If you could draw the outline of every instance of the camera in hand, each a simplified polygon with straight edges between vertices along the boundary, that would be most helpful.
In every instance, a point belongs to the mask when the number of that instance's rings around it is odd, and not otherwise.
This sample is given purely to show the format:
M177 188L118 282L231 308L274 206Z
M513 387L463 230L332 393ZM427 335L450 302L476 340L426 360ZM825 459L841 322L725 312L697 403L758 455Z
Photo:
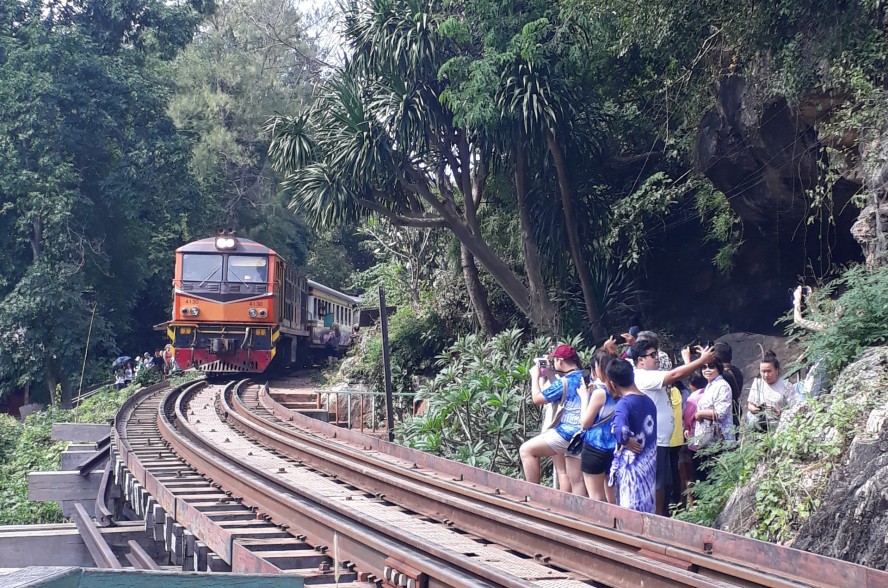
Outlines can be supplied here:
M585 369L582 373L582 377L585 384L588 387L592 385L593 377L592 379L591 369Z
M535 358L535 363L541 368L547 368L548 366L548 359L544 357L542 358Z

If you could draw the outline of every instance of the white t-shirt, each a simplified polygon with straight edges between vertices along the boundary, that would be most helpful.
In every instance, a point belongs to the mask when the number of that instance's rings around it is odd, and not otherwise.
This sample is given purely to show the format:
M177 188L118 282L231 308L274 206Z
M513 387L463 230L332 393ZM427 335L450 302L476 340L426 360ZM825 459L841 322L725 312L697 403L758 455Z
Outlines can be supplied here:
M761 378L756 378L751 386L748 401L761 407L768 406L782 410L793 401L794 394L792 390L792 386L784 379L779 379L774 385L770 385Z
M668 391L664 387L663 382L667 372L660 370L650 370L642 369L635 367L634 372L635 386L655 403L657 413L657 446L662 447L669 447L674 427L674 415Z

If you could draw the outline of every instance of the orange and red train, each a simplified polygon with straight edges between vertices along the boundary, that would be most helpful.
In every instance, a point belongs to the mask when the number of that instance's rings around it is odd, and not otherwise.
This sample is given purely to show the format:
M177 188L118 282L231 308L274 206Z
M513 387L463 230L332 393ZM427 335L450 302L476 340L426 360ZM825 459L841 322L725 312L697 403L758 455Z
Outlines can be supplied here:
M193 368L212 373L263 372L274 362L282 365L305 366L339 349L326 341L338 326L340 334L337 346L344 347L346 339L360 322L361 298L350 296L305 278L273 250L254 241L229 235L221 235L186 244L176 250L173 315L166 327L178 366L183 369Z

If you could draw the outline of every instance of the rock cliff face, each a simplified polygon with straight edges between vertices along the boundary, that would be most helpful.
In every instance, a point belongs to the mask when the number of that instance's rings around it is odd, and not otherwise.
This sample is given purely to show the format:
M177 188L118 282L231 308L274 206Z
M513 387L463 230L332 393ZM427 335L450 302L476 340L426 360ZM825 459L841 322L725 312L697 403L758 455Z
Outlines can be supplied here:
M888 346L868 349L859 360L845 369L837 379L834 391L821 398L823 404L844 403L857 407L860 418L854 425L854 432L838 460L821 459L812 463L798 463L797 467L804 472L798 483L805 488L805 494L817 497L821 503L800 526L789 542L793 547L881 569L888 569L888 391ZM756 489L766 477L774 475L768 463L760 463L748 482L734 491L716 524L718 528L736 533L747 533L760 522L756 513ZM784 412L777 433L779 446L779 436L795 434L789 429L804 421L793 420L795 415L812 409L801 402ZM785 504L784 508L798 518L798 504ZM823 431L823 437L835 436L835 429Z
M709 111L701 120L697 146L697 166L728 198L733 209L756 236L777 240L784 245L795 242L803 246L808 232L806 221L810 213L810 198L807 192L824 183L825 167L832 165L824 148L825 144L845 146L851 139L819 136L818 121L827 117L838 101L828 96L811 95L806 101L791 106L784 97L765 94L758 83L738 75L723 78L719 83L716 108ZM837 213L833 245L846 254L860 256L849 233L858 213L856 206L847 207L850 197L860 189L870 175L861 164L850 165L843 159L844 172L830 193ZM826 226L814 226L813 231L831 230Z
M868 350L861 359L842 373L849 386L857 389L858 393L846 400L860 403L868 409L865 424L850 445L840 466L829 477L827 493L820 508L815 512L801 529L793 547L795 547L881 569L888 569L888 401L883 393L880 400L873 399L888 383L888 347Z

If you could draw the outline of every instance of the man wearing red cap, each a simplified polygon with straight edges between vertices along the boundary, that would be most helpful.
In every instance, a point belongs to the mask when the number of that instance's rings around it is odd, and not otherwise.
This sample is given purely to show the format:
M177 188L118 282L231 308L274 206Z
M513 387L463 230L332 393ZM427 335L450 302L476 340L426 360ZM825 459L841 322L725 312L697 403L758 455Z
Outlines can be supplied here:
M540 457L551 456L555 465L560 489L571 492L570 477L566 469L565 456L570 441L574 434L580 430L580 419L581 399L577 393L582 381L581 363L577 352L569 345L559 345L548 357L550 363L549 370L560 376L550 383L547 379L541 377L539 364L535 362L530 371L533 403L537 405L565 402L561 418L556 425L541 432L541 434L528 440L521 445L519 452L526 480L532 483L540 483ZM585 488L577 488L578 493L585 495Z

